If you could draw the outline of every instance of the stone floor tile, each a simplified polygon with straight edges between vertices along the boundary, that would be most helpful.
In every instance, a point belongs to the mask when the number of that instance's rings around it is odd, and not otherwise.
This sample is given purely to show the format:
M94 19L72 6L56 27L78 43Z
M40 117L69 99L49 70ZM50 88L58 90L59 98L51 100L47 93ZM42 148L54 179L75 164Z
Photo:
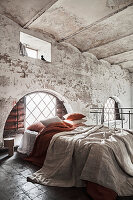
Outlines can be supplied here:
M39 184L35 184L36 186L37 187L43 191L44 192L46 192L48 190L48 186L46 186Z
M26 183L27 183L26 177L22 176L21 174L19 175L17 174L12 177L9 177L10 182L15 183L17 185L22 185Z
M26 194L32 199L33 199L38 196L42 194L44 192L41 190L36 187L35 187L32 189L27 191Z
M38 196L39 197L34 198L34 200L42 200L42 198ZM44 198L43 200L45 200Z
M21 189L19 187L15 187L15 184L14 186L10 185L6 185L6 187L4 184L4 186L0 188L0 196L2 192L3 195L3 193L6 194L7 198L9 199L16 195L21 194L19 193L23 193ZM1 195L0 198L1 200Z
M28 195L27 195L23 193L18 193L20 194L16 194L16 195L11 197L10 200L31 200Z
M1 154L0 157L0 200L92 200L88 195L85 189L86 188L74 188L76 187L71 188L55 187L45 186L38 184L34 184L30 182L27 182L27 176L34 172L38 170L39 168L22 159L22 155L18 154L19 153L14 153L14 156L10 157L5 157L1 159ZM133 197L118 197L117 200L133 200Z
M10 200L10 198L7 193L3 192L0 191L0 200Z
M32 172L28 169L25 170L21 172L20 171L21 175L23 175L25 177L26 177L32 174Z
M24 191L28 191L36 187L33 183L29 182L27 182L21 186L19 187Z
M37 199L35 200L58 200L56 196L54 197L56 198L53 198L49 196L45 193L42 194L36 197ZM63 200L63 199L62 198L62 200Z

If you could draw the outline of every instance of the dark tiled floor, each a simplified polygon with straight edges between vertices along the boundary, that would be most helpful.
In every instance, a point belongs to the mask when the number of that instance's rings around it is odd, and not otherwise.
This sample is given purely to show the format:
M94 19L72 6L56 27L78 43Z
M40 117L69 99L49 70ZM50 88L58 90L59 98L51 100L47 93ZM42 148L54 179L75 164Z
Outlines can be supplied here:
M27 175L28 175L38 170L39 168L35 166L30 164L22 159L20 155L19 154L15 152L14 156L8 158L8 154L2 153L0 155L0 200L89 200L89 198L84 188L78 188L80 189L74 188L69 188L51 187L35 184L28 182L27 181Z
M0 153L0 200L92 200L87 194L85 190L85 188L67 188L53 187L43 186L38 184L34 184L29 182L27 182L27 175L28 175L38 170L39 168L24 161L23 160L19 154L15 152L14 156L10 157L4 152L5 153ZM127 199L133 200L133 196L128 198L124 197L125 198L117 198L117 200L129 200Z

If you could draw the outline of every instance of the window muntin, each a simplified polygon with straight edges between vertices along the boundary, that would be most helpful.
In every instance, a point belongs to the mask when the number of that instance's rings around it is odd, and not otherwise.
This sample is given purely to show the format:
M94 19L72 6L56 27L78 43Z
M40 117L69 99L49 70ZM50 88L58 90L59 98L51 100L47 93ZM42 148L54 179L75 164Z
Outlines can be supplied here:
M56 114L56 97L50 94L41 92L36 92L38 93L33 93L26 96L26 111L25 124L25 128L27 128L27 127L35 122L46 119L46 118L55 116Z
M104 106L104 122L109 121L117 120L120 119L119 109L118 108L118 104L114 99L110 97L107 101Z

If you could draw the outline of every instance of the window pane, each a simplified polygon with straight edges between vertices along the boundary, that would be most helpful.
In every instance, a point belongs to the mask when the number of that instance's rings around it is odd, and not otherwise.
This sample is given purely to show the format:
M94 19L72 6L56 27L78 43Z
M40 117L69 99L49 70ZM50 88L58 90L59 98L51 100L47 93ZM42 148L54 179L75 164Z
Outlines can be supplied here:
M26 52L27 50L28 57L37 58L37 51L26 47Z
M115 120L115 100L111 98L109 98L105 104L104 109L104 121L108 121Z
M26 45L28 56L33 57L31 58L36 58L41 59L42 54L44 58L44 59L49 62L51 62L51 43L48 42L35 37L22 32L20 32L20 42L25 45ZM23 47L21 50L21 55L25 55L25 49L23 53ZM36 51L37 51L37 56L35 52L31 52L32 50L32 49ZM29 53L29 49L31 49L30 51Z
M39 93L34 93L26 96L26 115L25 128L26 128L33 123L38 121L43 120L47 118L55 116L56 110L56 97L55 97L52 95L46 93L38 92Z

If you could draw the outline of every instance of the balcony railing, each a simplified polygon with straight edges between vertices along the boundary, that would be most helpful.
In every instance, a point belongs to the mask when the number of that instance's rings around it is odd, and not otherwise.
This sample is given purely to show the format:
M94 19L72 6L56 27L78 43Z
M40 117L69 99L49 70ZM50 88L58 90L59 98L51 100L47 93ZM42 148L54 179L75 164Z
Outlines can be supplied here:
M132 125L133 108L120 108L116 110L115 108L91 108L90 114L91 112L94 115L95 121L97 125L99 124L103 124L109 127L120 128L126 128L131 129ZM113 117L110 116L112 115ZM113 112L113 116L112 114ZM106 118L106 120L104 119ZM106 117L105 116L106 114Z

